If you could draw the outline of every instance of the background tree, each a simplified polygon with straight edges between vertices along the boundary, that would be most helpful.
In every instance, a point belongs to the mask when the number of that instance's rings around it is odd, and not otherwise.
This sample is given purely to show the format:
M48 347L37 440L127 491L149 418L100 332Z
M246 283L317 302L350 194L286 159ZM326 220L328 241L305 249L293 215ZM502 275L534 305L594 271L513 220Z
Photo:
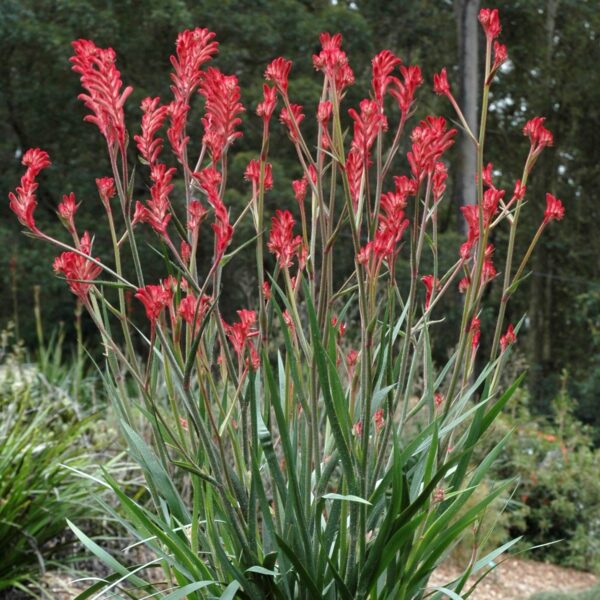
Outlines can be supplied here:
M463 111L466 121L473 132L477 135L478 123L478 111L480 87L479 75L480 67L479 61L480 33L480 26L477 19L480 7L480 0L454 0L453 6L457 29L458 51L458 79L459 85L457 99ZM476 151L471 140L462 131L457 140L459 153L456 162L456 176L454 190L454 196L457 206L476 203L475 177L476 173ZM466 226L463 219L459 219L463 233L466 233Z

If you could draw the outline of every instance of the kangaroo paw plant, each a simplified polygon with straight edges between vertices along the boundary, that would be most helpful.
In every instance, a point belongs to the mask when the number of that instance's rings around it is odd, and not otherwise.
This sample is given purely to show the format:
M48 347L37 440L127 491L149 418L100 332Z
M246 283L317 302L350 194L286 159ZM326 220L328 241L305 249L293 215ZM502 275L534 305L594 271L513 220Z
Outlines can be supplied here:
M208 65L219 49L213 32L200 28L180 33L172 59L172 98L165 104L157 97L142 100L141 132L133 136L140 163L134 172L123 107L133 88L123 87L114 52L81 38L73 43L72 69L80 75L87 116L104 137L112 171L96 181L107 222L93 234L78 231L75 218L79 205L73 193L65 195L57 210L70 241L50 237L35 224L37 175L51 163L45 151L32 148L22 158L27 170L9 205L32 237L60 248L53 267L83 304L99 332L106 356L105 382L116 405L130 453L146 475L148 499L131 499L116 480L106 477L120 504L114 515L144 549L144 560L134 565L112 556L72 524L75 533L114 573L94 584L82 597L373 599L467 598L470 576L480 579L515 539L482 558L476 546L462 576L439 587L428 584L431 574L465 533L477 528L486 510L500 510L511 482L486 483L486 494L473 496L505 442L501 441L479 465L472 460L474 449L520 383L503 390L499 379L519 330L504 322L507 304L525 275L529 257L546 226L564 216L562 202L548 193L544 217L524 256L517 256L515 241L529 177L542 150L553 142L541 116L528 121L523 130L531 144L512 196L494 186L492 165L483 166L489 92L508 54L497 39L501 29L497 10L482 9L479 18L485 32L486 48L479 131L472 131L452 93L445 69L434 77L434 92L447 97L477 156L476 194L462 210L469 232L451 268L443 273L438 258L438 214L448 178L445 155L458 134L441 115L412 123L416 90L424 83L419 66L406 66L388 49L372 59L372 88L355 109L341 107L354 76L339 35L321 34L322 49L312 60L324 83L316 108L316 137L307 140L304 106L294 103L287 86L293 62L279 56L266 67L263 99L256 108L256 123L262 126L262 147L245 171L247 204L227 206L228 165L244 112L237 78ZM296 205L265 215L265 202L277 187L269 161L271 130L283 126L303 175L292 184ZM223 273L245 254L256 252L255 297L232 318L223 312ZM444 324L441 300L462 292L462 320L447 363L434 362L431 351ZM490 286L502 286L496 323L484 355L479 319ZM140 233L151 232L165 259L163 279L148 279ZM202 96L200 155L191 157L191 105ZM113 256L97 257L92 249L93 238L104 233L112 240ZM507 256L499 257L490 241L495 228L506 228ZM135 199L135 177L150 176L148 199ZM134 317L129 296L143 304L147 320ZM342 278L334 267L336 257L349 266ZM212 241L212 260L201 250L207 237ZM408 128L406 160L397 160Z

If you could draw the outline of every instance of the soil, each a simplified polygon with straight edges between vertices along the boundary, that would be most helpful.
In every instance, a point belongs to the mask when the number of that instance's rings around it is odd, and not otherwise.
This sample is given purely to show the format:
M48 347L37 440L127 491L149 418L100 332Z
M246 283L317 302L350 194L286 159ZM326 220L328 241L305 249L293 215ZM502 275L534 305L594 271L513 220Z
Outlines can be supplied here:
M593 574L557 566L549 563L513 558L509 558L503 562L483 580L469 598L471 600L525 600L535 593L555 591L575 591L592 587L598 582L598 578ZM443 585L460 575L461 569L443 566L435 571L430 581L430 585Z

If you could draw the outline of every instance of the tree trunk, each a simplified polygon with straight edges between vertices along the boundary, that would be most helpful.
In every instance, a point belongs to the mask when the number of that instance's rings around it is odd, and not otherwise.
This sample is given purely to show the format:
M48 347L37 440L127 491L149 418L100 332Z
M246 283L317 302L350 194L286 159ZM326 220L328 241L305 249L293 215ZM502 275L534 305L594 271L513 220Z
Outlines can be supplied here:
M527 334L529 345L528 358L532 367L529 379L529 387L532 394L533 404L538 410L547 410L547 377L551 363L552 349L551 345L552 337L551 325L552 307L552 285L553 261L549 259L550 253L544 250L546 238L552 232L546 232L533 258L531 270L538 275L531 278L528 316L529 326ZM556 22L559 0L546 0L546 63L545 96L549 101L542 114L550 115L553 107L550 103L552 82L551 78ZM543 198L544 191L552 189L552 176L556 168L556 149L551 149L542 156L536 168L540 176L532 187L531 193Z
M457 100L471 129L476 137L478 133L479 71L479 32L478 15L480 0L454 0L454 11L457 27L459 78L459 91ZM467 135L462 132L458 139L459 156L456 180L454 184L454 196L457 207L476 203L476 189L475 185L476 165L476 150ZM466 234L466 225L463 218L459 218L461 230Z

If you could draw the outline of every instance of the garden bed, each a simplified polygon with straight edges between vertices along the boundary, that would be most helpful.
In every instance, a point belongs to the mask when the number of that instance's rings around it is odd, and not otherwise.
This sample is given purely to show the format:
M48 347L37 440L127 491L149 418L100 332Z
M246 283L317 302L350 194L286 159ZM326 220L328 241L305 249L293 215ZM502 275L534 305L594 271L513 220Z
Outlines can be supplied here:
M504 562L484 580L470 597L470 600L524 600L534 593L549 591L572 591L585 589L594 585L598 582L598 578L592 574L543 562L513 558L510 558ZM442 585L461 573L460 569L443 566L434 573L430 583L436 585Z

